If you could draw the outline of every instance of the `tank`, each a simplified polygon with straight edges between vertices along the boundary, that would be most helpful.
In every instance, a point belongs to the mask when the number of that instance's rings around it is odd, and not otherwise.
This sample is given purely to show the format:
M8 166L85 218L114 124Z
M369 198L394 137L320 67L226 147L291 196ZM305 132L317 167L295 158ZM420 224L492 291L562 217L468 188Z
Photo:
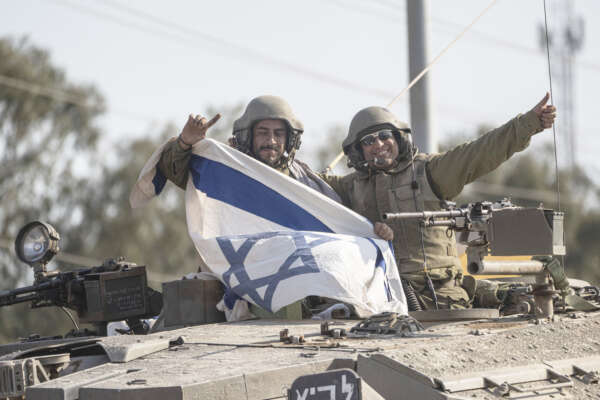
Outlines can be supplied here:
M599 398L600 358L600 292L587 282L566 278L557 260L562 253L562 215L553 211L478 203L463 209L420 215L388 215L387 218L420 218L425 226L443 224L457 230L466 250L468 271L493 277L485 280L469 278L496 294L493 307L456 310L414 310L405 316L387 312L364 320L335 319L321 320L299 320L299 304L292 304L275 315L253 308L259 319L224 323L224 315L214 308L223 291L219 282L191 279L164 282L160 304L155 293L144 292L144 272L133 264L114 260L111 268L75 274L85 306L69 303L69 297L45 295L45 302L59 302L96 323L95 335L83 332L65 338L36 338L0 346L0 398L108 400L157 399L497 399ZM13 294L12 300L42 293L55 276L43 278L45 271L39 261L32 263L39 278L30 290ZM537 256L524 261L507 259L505 253L533 255ZM156 320L147 318L157 314L157 304L162 311ZM129 326L119 327L118 319L126 320ZM38 299L28 299L38 306L45 305ZM490 299L480 295L478 306ZM114 279L112 291L107 289L109 280ZM97 312L92 313L89 305L96 304ZM128 334L100 336L118 332Z

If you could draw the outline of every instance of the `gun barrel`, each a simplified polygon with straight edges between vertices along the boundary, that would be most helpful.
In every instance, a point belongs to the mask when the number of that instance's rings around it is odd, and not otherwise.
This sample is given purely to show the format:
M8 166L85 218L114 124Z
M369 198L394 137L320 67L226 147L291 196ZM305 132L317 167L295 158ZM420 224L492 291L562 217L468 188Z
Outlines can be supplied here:
M454 209L456 210L436 211L408 212L402 213L387 213L383 214L383 220L406 219L417 219L426 220L434 218L452 218L457 217L464 216L468 214L468 210L464 209Z
M457 225L455 220L453 219L445 219L443 220L429 220L425 221L424 226L428 227L441 226L452 227L456 227Z
M0 307L34 300L40 297L40 292L51 289L60 285L58 280L52 279L54 280L46 281L37 284L0 292Z
M36 300L40 296L36 293L31 293L26 295L18 296L10 294L5 296L3 292L0 296L0 307L5 306Z
M469 263L467 268L469 273L473 275L536 275L544 271L545 265L540 261L531 260L527 261L482 261L478 263L473 262Z

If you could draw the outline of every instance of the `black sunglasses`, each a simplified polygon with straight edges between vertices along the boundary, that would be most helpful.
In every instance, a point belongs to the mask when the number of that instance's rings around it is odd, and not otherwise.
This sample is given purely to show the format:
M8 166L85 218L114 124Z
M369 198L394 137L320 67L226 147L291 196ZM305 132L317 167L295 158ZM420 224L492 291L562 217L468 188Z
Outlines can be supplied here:
M376 139L383 141L388 139L393 138L394 131L387 129L386 129L364 136L361 140L360 138L360 143L365 146L370 146L374 144Z

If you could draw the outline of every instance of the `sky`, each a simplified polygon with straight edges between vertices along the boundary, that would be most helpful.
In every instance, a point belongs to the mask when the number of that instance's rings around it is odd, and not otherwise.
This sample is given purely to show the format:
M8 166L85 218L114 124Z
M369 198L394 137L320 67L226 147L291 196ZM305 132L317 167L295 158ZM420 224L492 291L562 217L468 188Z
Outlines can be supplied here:
M335 125L348 126L353 115L363 107L387 104L408 85L406 4L404 0L205 1L109 0L4 0L0 17L0 36L29 37L31 42L50 51L54 64L64 68L70 81L94 84L106 98L108 109L100 121L106 150L118 140L156 133L169 121L181 127L190 113L204 113L207 107L245 103L262 93L285 97L305 126L301 157L310 161L311 151L324 139L328 129ZM546 54L540 48L540 27L544 20L543 0L498 0L474 27L450 49L430 71L435 134L441 139L457 133L473 134L479 124L497 126L534 106L549 88ZM574 61L574 85L576 160L594 177L600 170L600 142L592 118L597 112L596 93L600 92L600 27L593 22L600 16L600 3L596 0L571 0L575 15L584 18L584 42ZM484 0L430 0L430 59L441 51L492 1ZM563 14L556 0L547 0L550 31L559 29ZM560 104L559 59L553 55L551 65L555 103ZM409 121L408 96L402 97L391 109L402 119ZM553 139L551 130L533 139L532 152ZM566 155L559 153L559 165L567 163ZM557 131L560 149L565 134Z

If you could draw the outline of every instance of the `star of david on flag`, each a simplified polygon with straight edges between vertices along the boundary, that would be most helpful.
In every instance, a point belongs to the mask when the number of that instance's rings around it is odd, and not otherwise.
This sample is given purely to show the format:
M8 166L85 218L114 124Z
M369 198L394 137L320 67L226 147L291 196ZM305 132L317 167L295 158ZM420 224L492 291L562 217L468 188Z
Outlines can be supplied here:
M210 269L226 287L225 305L231 309L242 299L271 312L309 296L321 296L352 304L360 317L387 311L407 314L407 306L391 247L388 242L377 238L368 220L309 187L238 151L211 139L204 139L196 144L192 150L185 201L188 232L199 254ZM131 207L139 207L161 193L167 181L156 167L164 144L151 157L143 169L130 197Z

